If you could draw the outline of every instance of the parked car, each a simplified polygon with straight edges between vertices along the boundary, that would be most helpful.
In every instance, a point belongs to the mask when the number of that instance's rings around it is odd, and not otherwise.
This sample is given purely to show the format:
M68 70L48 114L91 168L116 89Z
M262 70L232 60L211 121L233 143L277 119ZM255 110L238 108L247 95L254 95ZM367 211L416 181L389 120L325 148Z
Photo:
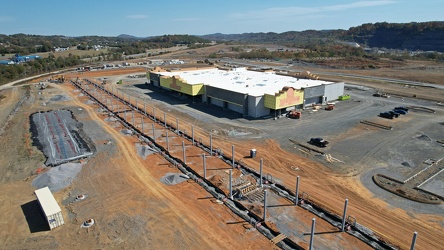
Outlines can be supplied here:
M394 115L388 112L382 112L384 113L380 113L379 116L385 118L389 119L393 119Z
M409 112L401 109L394 109L394 111L400 114L405 115Z
M320 147L326 147L329 143L329 142L321 138L311 138L309 142L310 144Z
M389 95L385 93L381 93L377 92L378 93L374 93L373 96L376 97L380 97L389 98L390 96Z
M408 112L409 110L409 108L401 106L400 107L396 107L393 109L398 110L403 110Z
M388 111L389 114L390 112L391 116L392 114L394 118L398 118L400 115L400 113L395 110L396 111Z

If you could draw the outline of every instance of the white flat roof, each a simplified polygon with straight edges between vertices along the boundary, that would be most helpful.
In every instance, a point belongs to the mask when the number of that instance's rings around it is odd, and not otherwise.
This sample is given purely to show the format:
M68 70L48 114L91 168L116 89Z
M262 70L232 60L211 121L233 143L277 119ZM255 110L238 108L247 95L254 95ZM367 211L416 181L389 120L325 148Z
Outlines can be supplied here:
M273 95L287 86L295 89L299 89L333 83L334 82L306 79L300 79L290 76L284 76L275 74L275 72L260 72L247 70L246 68L236 68L231 71L220 70L216 68L212 69L197 70L185 71L163 72L158 73L165 76L178 76L189 84L191 85L198 84L203 84L240 93L247 94L253 96L261 96L265 94Z
M40 204L46 216L48 216L61 212L61 210L59 206L51 192L48 187L44 187L35 191L35 193Z

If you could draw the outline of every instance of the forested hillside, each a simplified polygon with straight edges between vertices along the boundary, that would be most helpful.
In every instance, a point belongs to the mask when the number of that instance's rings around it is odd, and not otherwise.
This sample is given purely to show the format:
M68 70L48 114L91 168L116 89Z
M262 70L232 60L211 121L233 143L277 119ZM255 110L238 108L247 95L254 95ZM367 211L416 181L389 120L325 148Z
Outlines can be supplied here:
M309 44L313 43L317 43L321 41L327 41L332 39L336 39L342 36L346 32L343 30L325 30L321 31L311 30L308 30L299 32L295 31L291 31L280 33L269 32L267 33L254 33L232 34L223 34L219 33L207 35L201 37L211 40L222 41L233 41L247 43L275 43L295 47Z
M96 46L109 47L115 51L113 52L125 52L125 54L144 53L146 49L163 48L174 46L178 44L194 45L196 43L208 43L209 41L203 38L189 35L168 35L145 38L138 38L127 35L123 35L116 37L87 36L77 37L53 36L30 35L22 34L6 35L0 34L0 54L13 54L17 53L22 54L29 54L43 52L50 52L59 47L70 47L75 46L79 49L84 50L92 49Z
M329 30L321 31L309 30L300 32L292 31L281 33L254 33L232 34L220 34L220 33L202 36L204 38L220 41L231 41L247 43L272 43L295 47L311 45L318 43L325 43L339 41L357 42L363 46L392 49L409 50L435 51L444 52L444 22L401 23L403 24L382 22L384 23L365 24L345 30Z
M403 24L390 23L382 22L384 23L366 24L351 28L344 34L343 39L349 39L360 44L364 44L370 47L375 47L393 49L405 49L415 51L415 50L444 52L444 22L407 23Z

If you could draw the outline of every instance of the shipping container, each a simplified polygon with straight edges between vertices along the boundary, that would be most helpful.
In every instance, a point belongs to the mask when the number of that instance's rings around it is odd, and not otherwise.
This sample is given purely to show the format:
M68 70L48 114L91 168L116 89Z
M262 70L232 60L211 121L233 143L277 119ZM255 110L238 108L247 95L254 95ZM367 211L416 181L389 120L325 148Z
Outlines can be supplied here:
M64 224L64 221L62 213L60 207L56 201L54 197L48 187L44 187L35 191L36 196L44 215L51 230Z

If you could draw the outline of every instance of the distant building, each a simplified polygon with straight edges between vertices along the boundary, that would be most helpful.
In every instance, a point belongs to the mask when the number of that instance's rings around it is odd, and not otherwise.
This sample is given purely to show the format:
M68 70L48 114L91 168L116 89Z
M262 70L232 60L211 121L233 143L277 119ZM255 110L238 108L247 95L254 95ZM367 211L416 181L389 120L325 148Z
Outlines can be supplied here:
M55 50L53 51L57 52L64 51L68 51L69 49L69 47L64 48L58 47L53 49Z
M15 63L19 63L26 62L32 60L42 58L38 55L33 55L21 56L18 54L16 54L12 59Z
M280 115L290 110L297 108L302 108L315 103L325 104L336 99L344 93L344 82L332 82L316 80L315 76L308 72L297 76L291 76L277 73L271 70L266 71L252 70L248 70L245 68L235 68L227 70L223 70L216 68L209 68L193 70L166 70L156 66L147 76L151 84L173 92L188 96L217 106L237 112L243 115L256 118L271 115Z
M10 65L15 64L15 62L10 60L0 60L0 65Z

